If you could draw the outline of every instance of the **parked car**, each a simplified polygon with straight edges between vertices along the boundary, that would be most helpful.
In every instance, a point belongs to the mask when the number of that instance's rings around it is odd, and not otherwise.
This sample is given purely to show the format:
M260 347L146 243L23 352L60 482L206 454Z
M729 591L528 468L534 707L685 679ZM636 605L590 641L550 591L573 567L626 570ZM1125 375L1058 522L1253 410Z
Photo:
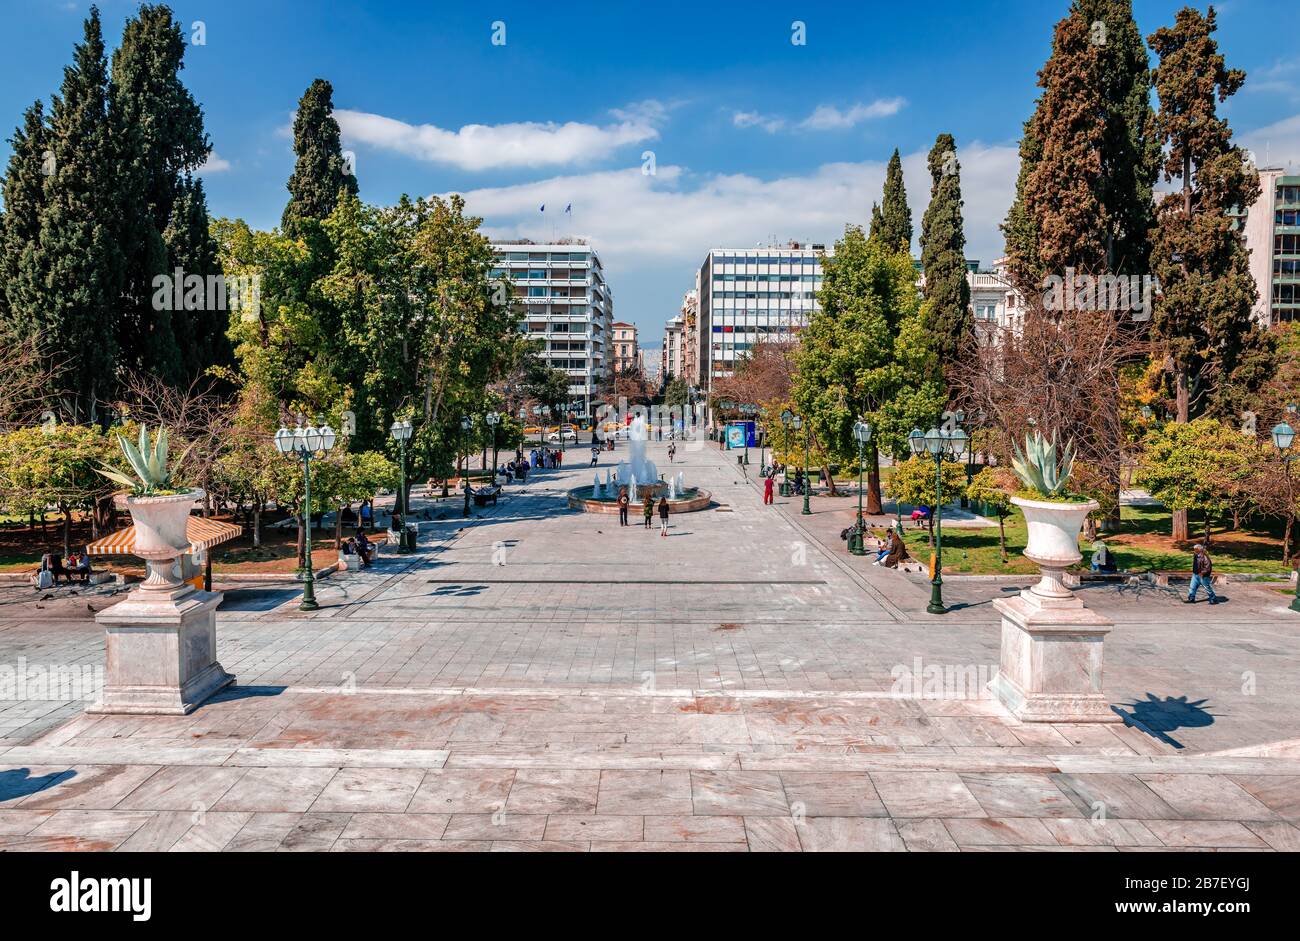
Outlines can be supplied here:
M575 429L571 426L566 426L547 435L547 440L553 442L557 443L561 441L561 435L563 436L563 440L567 443L571 442L576 443L578 435Z

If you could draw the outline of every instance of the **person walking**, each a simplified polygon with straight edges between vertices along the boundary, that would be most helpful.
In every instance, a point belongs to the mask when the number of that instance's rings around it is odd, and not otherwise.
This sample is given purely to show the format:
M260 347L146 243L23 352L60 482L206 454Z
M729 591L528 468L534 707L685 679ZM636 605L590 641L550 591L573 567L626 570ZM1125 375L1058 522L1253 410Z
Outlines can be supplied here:
M622 526L628 526L629 502L630 504L627 488L621 488L620 491L618 501L620 524Z
M769 476L764 479L764 496L763 500L765 506L774 504L774 497L775 477Z
M1201 544L1194 545L1192 568L1193 572L1189 594L1184 603L1195 603L1198 590L1203 585L1206 591L1210 605L1219 604L1219 600L1212 586L1213 565L1205 546Z
M597 446L593 445L591 449L591 461L590 466L595 467L597 466L599 458L599 449Z
M667 451L670 460L670 464L674 462L675 458L676 451L676 447L675 442L670 442Z
M643 502L643 508L644 528L648 529L651 527L651 523L654 511L654 504L652 495L647 493Z
M666 495L661 497L658 507L658 512L660 520L660 527L661 537L667 537L670 511L669 504Z

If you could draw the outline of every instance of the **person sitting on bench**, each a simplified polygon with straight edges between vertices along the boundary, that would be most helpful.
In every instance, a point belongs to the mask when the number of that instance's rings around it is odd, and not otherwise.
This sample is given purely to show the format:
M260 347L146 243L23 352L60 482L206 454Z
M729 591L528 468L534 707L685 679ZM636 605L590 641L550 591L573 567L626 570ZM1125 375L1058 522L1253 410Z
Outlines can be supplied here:
M371 564L372 550L370 543L363 529L358 527L354 541L356 552L360 559L362 567L367 567Z

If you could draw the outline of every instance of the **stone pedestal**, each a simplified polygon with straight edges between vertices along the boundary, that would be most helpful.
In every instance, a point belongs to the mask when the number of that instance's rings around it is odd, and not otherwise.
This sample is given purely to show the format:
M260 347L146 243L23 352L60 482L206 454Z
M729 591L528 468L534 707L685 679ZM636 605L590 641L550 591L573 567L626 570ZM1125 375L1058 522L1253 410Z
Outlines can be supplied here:
M197 591L187 584L167 589L137 588L125 600L100 612L95 618L106 630L106 658L104 687L101 701L86 711L93 714L180 715L189 713L205 700L235 680L217 661L215 612L223 597L220 593Z
M994 600L994 607L1002 614L1000 670L988 688L1014 716L1025 722L1122 722L1103 695L1103 643L1114 622L1089 609L1062 582L1063 569L1043 569L1042 581L1014 598Z

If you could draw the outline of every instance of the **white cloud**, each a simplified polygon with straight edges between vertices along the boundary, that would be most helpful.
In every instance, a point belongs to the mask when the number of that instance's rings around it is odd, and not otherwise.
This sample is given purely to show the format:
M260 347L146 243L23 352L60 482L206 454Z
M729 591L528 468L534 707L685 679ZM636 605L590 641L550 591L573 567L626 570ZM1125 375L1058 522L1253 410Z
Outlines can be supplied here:
M492 125L470 124L453 131L430 124L413 125L381 115L343 109L334 111L348 145L362 144L400 153L417 159L446 164L473 171L498 168L549 167L584 163L607 157L621 147L658 138L657 124L664 119L669 106L648 100L611 112L617 122L603 126L577 122L526 122Z
M1257 167L1273 167L1277 166L1294 169L1300 167L1300 113L1267 126L1239 135L1238 143L1254 154Z
M851 128L863 121L891 116L899 112L906 104L906 100L901 97L886 99L878 99L867 104L857 103L843 110L831 105L824 104L816 107L810 116L800 123L799 127L810 130L838 130Z
M735 127L743 129L753 127L759 127L770 134L781 130L785 125L785 120L779 117L764 115L758 112L737 111L733 113L732 120Z
M867 224L872 202L881 199L885 170L884 162L828 163L807 174L765 180L745 174L695 175L680 167L660 164L656 176L643 175L639 167L564 176L512 186L475 189L464 193L470 211L485 218L485 228L492 237L548 239L554 234L590 237L612 270L667 264L681 267L683 285L709 248L750 246L776 238L832 244L848 223ZM1003 241L998 228L1012 200L1018 163L1016 146L974 144L960 151L968 254L987 262L1001 253ZM930 187L924 151L905 157L905 176L917 234ZM562 206L573 204L572 216L538 212L538 205Z
M221 157L214 149L210 151L205 161L195 172L199 175L203 175L228 171L232 166L229 160Z

